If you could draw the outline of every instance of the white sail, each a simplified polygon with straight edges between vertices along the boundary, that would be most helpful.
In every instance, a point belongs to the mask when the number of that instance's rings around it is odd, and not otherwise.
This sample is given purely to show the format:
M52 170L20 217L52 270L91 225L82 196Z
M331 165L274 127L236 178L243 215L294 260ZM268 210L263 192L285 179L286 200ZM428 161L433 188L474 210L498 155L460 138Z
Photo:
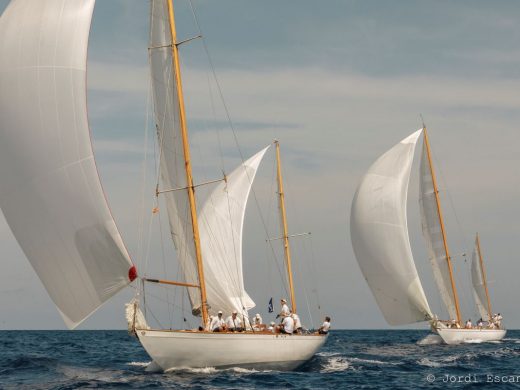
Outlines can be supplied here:
M431 171L427 153L426 145L424 142L423 147L420 168L420 204L423 236L425 240L430 261L433 271L434 279L446 308L451 319L457 319L457 314L453 292L450 280L450 274L446 257L446 251L444 245L439 216L439 212L435 196Z
M489 314L487 308L487 297L485 289L484 278L480 265L480 261L477 247L477 243L475 241L475 246L472 254L471 263L471 276L473 288L473 292L475 300L476 305L478 309L479 313L484 320L489 320Z
M104 302L135 278L135 271L107 205L95 165L88 126L86 100L86 63L88 39L94 0L12 0L0 19L0 206L15 237L62 315L67 326L72 328L78 325Z
M419 130L403 140L379 158L370 168L362 179L353 200L350 224L352 245L361 270L387 322L393 325L397 325L429 320L432 315L413 260L408 234L406 206L410 172L417 140L421 133Z
M256 306L244 289L242 257L242 233L247 201L257 169L268 147L253 156L238 167L227 177L227 181L219 183L205 202L199 214L199 225L208 303L210 308L210 313L215 314L219 310L229 313L236 309L240 314Z
M175 80L175 69L172 64L171 32L169 23L167 1L163 0L151 0L150 52L150 65L158 139L160 150L160 163L161 177L163 190L177 190L163 193L167 209L172 238L177 251L178 258L187 283L199 285L198 279L195 250L188 194L186 190L187 182L184 153L181 134L179 101ZM194 314L199 313L201 305L199 289L189 288L188 292Z

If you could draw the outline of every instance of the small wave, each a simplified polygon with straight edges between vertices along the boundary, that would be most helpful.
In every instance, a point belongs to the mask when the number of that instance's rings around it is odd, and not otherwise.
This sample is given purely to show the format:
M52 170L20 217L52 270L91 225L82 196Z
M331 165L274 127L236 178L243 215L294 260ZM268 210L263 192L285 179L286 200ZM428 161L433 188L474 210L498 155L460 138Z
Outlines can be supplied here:
M187 372L199 374L211 374L216 373L218 372L217 368L213 367L194 368L184 367L174 367L164 371L165 373L180 372Z
M267 372L271 372L271 370L261 370L251 369L240 367L233 367L228 370L238 373L249 374L254 373Z
M420 340L415 344L420 345L435 345L442 344L444 343L442 339L439 335L433 334L428 334L427 336Z
M142 367L146 367L151 363L149 362L131 362L127 363L127 365L132 366Z
M383 365L394 365L399 363L391 362L386 362L378 360L367 359L357 358L351 358L347 359L351 362L364 363Z
M475 359L480 355L473 353L467 353L463 354L449 355L445 357L437 359L426 358L422 358L416 362L418 365L430 367L432 368L447 367L456 365L458 361L465 360L471 360Z
M439 362L433 361L427 358L422 358L417 362L419 365L433 368L437 368L442 366L443 365Z
M317 355L315 356L326 357L339 356L342 354L335 352L319 352L315 354Z
M330 357L324 367L319 371L323 373L338 372L345 371L349 369L353 369L350 364L349 361L344 358L340 357Z

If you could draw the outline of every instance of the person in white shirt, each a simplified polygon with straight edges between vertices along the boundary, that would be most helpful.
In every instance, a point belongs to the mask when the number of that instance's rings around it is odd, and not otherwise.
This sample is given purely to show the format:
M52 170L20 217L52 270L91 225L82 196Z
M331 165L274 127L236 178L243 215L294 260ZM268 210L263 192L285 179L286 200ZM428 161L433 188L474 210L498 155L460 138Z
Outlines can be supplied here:
M498 328L501 328L501 322L503 318L499 312L496 317L496 324Z
M466 321L465 327L466 329L470 329L472 328L472 324L471 319L468 319L467 323Z
M228 331L242 331L242 322L238 316L237 315L237 311L233 311L231 316L229 316L226 320L226 327Z
M213 332L220 332L225 331L225 323L222 317L222 311L219 311L217 316L213 317L212 321L210 325L210 330Z
M301 334L303 330L300 318L299 317L296 313L291 313L291 317L293 318L294 322L295 333Z
M278 314L276 318L282 317L282 318L290 315L290 310L287 304L287 303L286 299L281 299L281 310L279 314Z
M262 331L266 329L266 325L263 324L262 317L257 313L253 319L253 330L258 331Z
M275 322L271 321L273 322L270 322L270 326L266 329L269 331L274 333L276 330L276 326Z
M286 334L293 334L294 330L294 319L289 315L284 317L280 326L280 332Z
M327 317L326 315L325 320L320 328L319 327L318 333L321 334L328 334L331 324L330 325L331 319L328 315Z

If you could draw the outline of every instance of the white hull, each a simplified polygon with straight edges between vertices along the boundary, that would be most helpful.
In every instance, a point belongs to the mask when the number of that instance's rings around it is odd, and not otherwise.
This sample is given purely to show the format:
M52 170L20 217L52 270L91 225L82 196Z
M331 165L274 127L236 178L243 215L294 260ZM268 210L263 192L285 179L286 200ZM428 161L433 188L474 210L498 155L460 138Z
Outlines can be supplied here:
M462 329L440 328L434 329L446 344L477 343L494 341L498 341L504 338L506 333L506 329Z
M319 335L292 335L261 333L222 333L156 330L136 330L139 340L152 359L154 364L164 371L176 368L235 367L248 367L290 370L295 368L309 360L326 341L327 336Z

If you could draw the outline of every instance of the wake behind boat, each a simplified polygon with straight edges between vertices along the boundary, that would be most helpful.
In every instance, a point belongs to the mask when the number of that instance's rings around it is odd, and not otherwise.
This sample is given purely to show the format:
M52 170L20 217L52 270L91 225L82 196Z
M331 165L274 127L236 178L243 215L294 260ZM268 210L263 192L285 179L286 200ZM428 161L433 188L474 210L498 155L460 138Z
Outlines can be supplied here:
M467 342L494 341L502 339L506 332L491 314L489 305L488 321L485 325L483 320L476 329L469 323L463 324L460 309L440 203L439 191L432 162L427 129L424 127L405 139L381 156L370 168L361 181L353 200L350 223L352 245L360 268L387 322L392 325L400 325L428 321L433 332L438 334L446 344L455 344ZM435 282L445 307L451 319L447 321L441 321L431 311L416 268L411 249L407 221L407 197L410 174L416 144L422 133L423 145L420 168L420 205L423 235L426 242ZM486 275L473 284L480 286ZM481 287L477 287L479 297L481 292ZM481 262L480 272L482 276L483 267Z
M199 330L150 329L136 299L126 306L130 330L137 336L157 367L166 370L177 367L267 366L292 369L311 358L327 339L328 335L301 331L294 335L292 325L298 322L294 292L279 148L277 142L278 187L285 257L292 312L285 312L283 324L268 331L249 320L248 311L256 305L244 289L242 262L242 233L246 204L257 169L267 149L263 149L223 178L206 183L194 184L180 67L179 46L187 41L177 41L172 0L151 0L149 53L155 118L158 140L161 184L157 183L156 196L164 199L173 242L184 280L176 281L138 276L108 207L97 172L89 134L86 100L86 70L87 50L94 0L12 0L0 19L0 122L2 141L0 145L0 206L16 238L69 328L75 328L111 297L136 279L140 281L138 298L145 299L144 285L149 283L186 288L193 315L202 317ZM211 332L211 318L220 312L237 313L243 325L232 333L228 327L219 332ZM195 192L197 186L218 183L198 212Z

